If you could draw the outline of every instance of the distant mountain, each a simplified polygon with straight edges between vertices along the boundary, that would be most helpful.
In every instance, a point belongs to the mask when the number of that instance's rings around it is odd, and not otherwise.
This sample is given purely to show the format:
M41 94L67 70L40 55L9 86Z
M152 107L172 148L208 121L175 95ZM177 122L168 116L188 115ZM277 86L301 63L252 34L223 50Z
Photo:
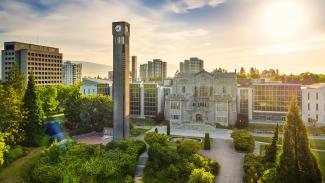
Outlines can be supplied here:
M108 71L113 71L112 66L107 65L103 64L99 64L90 62L82 61L73 61L71 62L77 63L81 63L82 65L82 75L83 77L87 76L92 77L97 77L98 75L102 78L107 78L108 76Z

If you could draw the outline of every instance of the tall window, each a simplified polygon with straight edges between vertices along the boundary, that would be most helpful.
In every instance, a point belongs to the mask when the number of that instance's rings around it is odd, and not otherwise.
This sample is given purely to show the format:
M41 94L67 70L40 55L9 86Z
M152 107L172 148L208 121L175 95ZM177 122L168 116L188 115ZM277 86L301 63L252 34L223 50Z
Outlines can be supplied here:
M180 109L180 102L176 101L171 101L171 109Z
M205 86L200 86L200 88L199 95L204 97L209 96L208 92L208 88Z
M186 89L184 85L182 88L182 92L185 93L186 91Z
M318 111L318 104L316 104L316 111Z

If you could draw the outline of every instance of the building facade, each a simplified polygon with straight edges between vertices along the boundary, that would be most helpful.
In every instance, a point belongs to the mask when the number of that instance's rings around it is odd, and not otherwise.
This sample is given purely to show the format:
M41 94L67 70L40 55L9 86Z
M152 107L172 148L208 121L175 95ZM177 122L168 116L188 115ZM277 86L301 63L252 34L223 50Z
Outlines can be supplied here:
M140 79L143 81L163 81L167 76L167 62L165 62L160 59L153 59L153 61L148 61L148 63L146 64L141 64L140 67Z
M65 61L63 65L63 84L66 85L72 85L77 82L81 82L82 80L82 64L77 64L70 61Z
M203 64L203 60L200 59L196 57L192 57L188 60L183 61L185 62L180 62L180 70L178 70L182 73L197 73L204 70Z
M112 89L112 81L100 79L84 78L83 81L82 85L80 87L80 91L83 96L96 95L100 95L98 94L105 95L112 95L113 90Z
M325 124L325 83L318 83L320 84L315 84L307 86L303 86L302 89L302 116L304 121L310 123L314 120L315 120L317 124Z
M171 93L166 97L165 106L165 118L170 121L172 126L179 126L183 124L202 124L209 125L214 127L218 124L225 126L232 124L234 124L237 118L236 99L237 88L236 73L209 73L205 71L194 74L188 73L177 73L173 81Z
M130 86L130 115L133 117L137 117L141 118L148 117L153 117L157 115L159 113L164 111L164 87L152 82L148 82L144 83L143 82L139 82L137 83L131 83Z
M137 56L132 56L132 61L131 65L132 65L131 67L132 71L131 69L132 82L138 81L137 80Z
M112 22L113 46L113 67L114 75L113 80L114 84L113 89L114 111L113 121L114 135L114 140L120 140L129 138L129 129L130 131L129 124L129 76L130 78L129 69L129 57L130 59L129 50L130 24L126 22Z
M27 82L28 75L32 73L35 77L35 81L36 85L57 85L62 83L62 53L59 53L59 48L50 47L46 46L30 44L17 42L4 42L4 50L2 50L2 79L5 83L8 79L8 74L14 64L16 64L20 70L23 75L25 75Z

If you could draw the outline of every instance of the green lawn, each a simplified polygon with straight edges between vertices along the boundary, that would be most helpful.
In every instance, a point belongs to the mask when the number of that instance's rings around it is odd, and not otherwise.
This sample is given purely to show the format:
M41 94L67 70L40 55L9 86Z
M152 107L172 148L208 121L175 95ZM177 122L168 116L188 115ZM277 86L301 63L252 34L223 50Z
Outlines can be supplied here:
M309 139L310 145L310 147L314 149L318 149L325 150L325 140L315 139ZM254 136L255 140L258 141L262 142L271 143L272 137L266 137L258 136ZM278 143L278 144L282 144L282 139L280 136Z
M135 128L131 129L130 133L132 137L135 137L140 135L143 134L149 130L149 129L138 128Z
M249 124L249 125L247 129L251 131L257 131L255 130L265 131L269 131L273 132L274 130L276 125L274 124ZM315 127L316 128L308 126L307 125L307 129L309 134L318 135L325 135L325 126ZM282 133L283 129L283 125L281 124L279 124L279 132Z
M149 118L130 118L130 122L134 125L141 126L155 126L156 124L156 123L153 119Z
M319 163L322 174L322 179L325 180L325 152L323 152L313 151L313 152L317 158ZM260 155L264 155L265 153L265 146L267 145L261 145L260 148ZM280 154L278 152L278 158ZM280 152L280 149L279 150Z
M5 183L22 183L27 182L29 176L29 172L34 163L41 153L43 149L44 148L38 147L40 148L33 148L29 153L29 154L15 161L7 167L0 172L0 182Z

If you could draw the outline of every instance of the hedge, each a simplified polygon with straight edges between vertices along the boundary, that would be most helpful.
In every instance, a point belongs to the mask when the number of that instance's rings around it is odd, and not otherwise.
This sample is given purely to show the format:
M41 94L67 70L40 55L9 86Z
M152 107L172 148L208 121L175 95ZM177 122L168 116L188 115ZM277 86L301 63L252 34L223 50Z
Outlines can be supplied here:
M255 147L255 142L254 138L249 131L243 129L241 130L236 130L232 132L231 136L233 139L234 146L237 151L249 152L253 152L253 151Z

